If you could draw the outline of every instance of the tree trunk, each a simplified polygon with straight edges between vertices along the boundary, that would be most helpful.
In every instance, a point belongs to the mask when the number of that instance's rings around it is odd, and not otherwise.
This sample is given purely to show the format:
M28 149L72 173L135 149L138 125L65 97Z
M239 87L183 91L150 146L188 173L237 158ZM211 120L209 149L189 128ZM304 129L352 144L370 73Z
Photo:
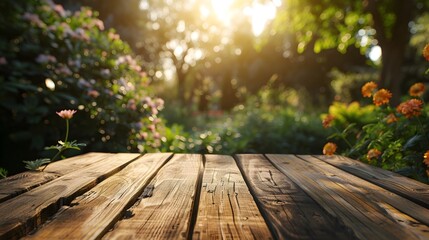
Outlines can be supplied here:
M391 44L382 47L382 66L381 70L379 83L380 87L386 88L391 91L392 95L391 103L396 106L399 103L401 95L403 94L402 90L403 76L403 70L402 68L404 60L405 54L405 49L407 46L407 44Z
M381 86L389 89L392 93L391 105L398 105L401 97L401 95L405 93L402 90L404 79L403 69L402 67L405 60L405 53L410 40L411 34L408 26L414 17L416 4L415 0L410 0L408 1L396 1L393 10L396 18L394 24L391 29L386 29L378 36L380 39L380 46L382 49L382 67L380 77L380 84ZM375 24L379 26L383 24L379 22L380 23Z
M186 80L187 74L183 72L181 68L176 67L177 83L177 99L181 102L179 103L184 104L186 100L186 90L185 86L186 84Z
M386 28L384 21L385 19L380 11L379 2L376 0L367 0L367 10L371 13L374 23L374 27L376 31L376 36L382 49L382 65L379 82L381 87L389 89L392 93L391 105L396 105L399 103L402 92L401 92L403 80L403 70L402 68L404 61L406 49L408 45L411 34L409 30L409 24L412 20L415 14L416 2L415 0L403 1L395 1L395 4L392 10L396 18L395 22L391 28Z
M226 68L222 77L222 83L221 87L222 97L220 100L220 108L223 110L230 110L237 104L238 100L238 99L236 95L236 90L232 84L232 77L233 79L232 72L232 71L229 67L227 70Z

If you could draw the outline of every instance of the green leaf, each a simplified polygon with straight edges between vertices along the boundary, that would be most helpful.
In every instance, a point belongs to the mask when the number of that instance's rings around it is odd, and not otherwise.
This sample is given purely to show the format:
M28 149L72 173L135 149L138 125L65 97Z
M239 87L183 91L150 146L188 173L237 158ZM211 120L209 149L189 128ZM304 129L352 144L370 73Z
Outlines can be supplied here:
M63 147L64 146L58 145L53 146L55 145L53 145L51 146L43 148L46 150L56 150L61 151L61 150Z
M404 150L417 149L420 145L421 142L424 141L424 136L422 135L416 135L412 137L404 144L403 149Z
M352 123L350 124L343 130L343 134L346 134L356 126L356 123Z
M0 178L6 178L7 177L8 171L6 169L2 168L0 168Z
M24 167L30 170L36 170L40 167L45 164L47 164L51 162L51 160L47 158L42 158L44 159L37 159L33 161L22 161L27 165Z

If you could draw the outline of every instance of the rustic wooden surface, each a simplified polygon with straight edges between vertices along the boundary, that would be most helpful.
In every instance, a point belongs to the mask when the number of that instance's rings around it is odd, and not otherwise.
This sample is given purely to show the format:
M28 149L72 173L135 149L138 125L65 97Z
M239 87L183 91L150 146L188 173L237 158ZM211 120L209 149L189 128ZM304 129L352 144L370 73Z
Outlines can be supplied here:
M278 239L311 239L315 237L322 239L352 239L355 237L350 234L344 226L331 216L308 195L301 189L288 177L272 166L268 159L261 155L238 155L237 160L253 192L256 201L260 206L270 224L273 228L275 234Z
M370 182L380 186L419 204L429 208L429 185L418 182L398 174L357 161L341 156L329 157L321 155L316 157L334 166Z
M233 158L230 156L206 155L205 168L203 179L198 210L198 215L193 233L194 239L211 239L220 236L224 239L271 239L269 229L259 211Z
M76 170L96 163L111 155L107 153L89 153L84 155L70 158L66 162L60 161L55 162L47 166L47 168L42 172L31 171L25 172L0 180L0 202L3 202L9 199L22 193L30 190L36 187L44 184L52 180Z
M296 156L272 155L267 156L279 170L292 178L302 189L331 214L335 216L349 228L360 239L418 239L419 234L428 237L429 223L423 224L417 221L402 222L383 208L383 205L389 205L393 203L402 210L407 213L417 214L426 220L429 216L429 210L361 179L344 172L317 159L307 156L303 156L302 159ZM307 162L302 160L307 158Z
M282 155L245 154L234 156L160 153L143 155L122 153L118 154L90 153L53 163L43 172L25 172L0 181L0 239L226 239L429 239L429 186L387 171L350 159L338 156Z
M171 154L149 154L143 156L131 163L118 173L102 182L84 194L76 198L71 204L71 206L66 208L55 216L49 223L34 234L31 238L46 239L54 238L57 239L92 239L108 231L112 224L122 216L128 206L129 202L135 201L140 194L142 189L149 183L155 172L159 170Z
M112 231L105 235L105 239L180 239L187 238L190 233L192 215L192 211L198 187L198 180L203 168L202 156L189 154L187 155L177 154L157 173L155 177L144 190L140 199L130 210L132 217L122 220L114 227Z

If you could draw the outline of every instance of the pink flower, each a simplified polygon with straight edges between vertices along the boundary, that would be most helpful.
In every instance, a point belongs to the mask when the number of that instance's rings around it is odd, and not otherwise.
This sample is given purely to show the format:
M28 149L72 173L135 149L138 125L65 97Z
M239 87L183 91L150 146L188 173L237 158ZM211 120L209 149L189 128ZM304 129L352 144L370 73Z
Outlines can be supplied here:
M148 137L148 133L144 132L141 134L141 136L143 139L147 139Z
M25 14L24 12L23 19L30 21L33 24L37 26L42 28L46 26L46 24L40 20L39 16L36 14L34 14L26 12Z
M127 108L134 111L137 110L137 107L136 103L134 99L130 99L127 104Z
M61 17L65 17L66 15L66 13L62 5L57 4L57 5L54 6L54 11L58 13Z
M120 36L119 35L114 33L115 32L109 31L108 36L109 39L112 40L119 40L120 38Z
M104 77L108 78L110 75L111 74L109 69L102 69L101 71L100 69L100 74Z
M56 112L56 114L60 116L62 118L67 120L72 118L73 116L77 111L75 110L63 110L59 112Z
M94 90L90 90L88 93L88 96L95 98L97 98L100 94L98 91Z
M94 23L94 25L98 27L98 29L102 31L103 29L104 31L104 24L101 20L97 19L95 19L93 23Z
M72 38L85 41L88 42L89 42L90 38L83 28L77 28L76 30L71 32L70 35Z
M8 63L5 57L0 57L0 65L6 65Z
M162 109L164 106L164 100L160 98L156 98L158 99L155 99L155 104L158 109Z
M55 56L43 54L39 54L36 59L36 62L43 64L50 63L50 62L55 63L57 61L55 57Z
M84 13L87 15L85 16L92 17L93 13L92 10L88 9L87 10L86 8Z
M55 69L55 73L68 76L72 75L74 73L66 66L63 65Z

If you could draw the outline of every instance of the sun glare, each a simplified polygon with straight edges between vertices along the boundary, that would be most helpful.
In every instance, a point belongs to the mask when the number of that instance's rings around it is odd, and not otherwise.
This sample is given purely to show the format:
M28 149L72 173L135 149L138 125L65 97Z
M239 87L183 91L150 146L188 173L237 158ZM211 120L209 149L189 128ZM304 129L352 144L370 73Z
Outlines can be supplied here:
M251 7L247 7L244 11L244 13L250 16L252 25L252 31L255 36L259 36L264 30L266 26L267 23L275 18L276 14L276 6L272 3L270 2L265 4L255 3L255 1Z
M214 12L215 14L223 23L228 24L230 23L231 14L230 9L231 11L230 5L232 4L233 0L211 0L211 4Z
M252 4L246 7L239 13L249 17L251 22L253 35L258 36L263 32L268 22L274 19L276 15L276 10L281 4L281 0L275 0L267 2L263 4L258 1L254 0ZM227 26L233 25L233 11L237 11L230 8L234 0L211 0L212 9L217 18Z

